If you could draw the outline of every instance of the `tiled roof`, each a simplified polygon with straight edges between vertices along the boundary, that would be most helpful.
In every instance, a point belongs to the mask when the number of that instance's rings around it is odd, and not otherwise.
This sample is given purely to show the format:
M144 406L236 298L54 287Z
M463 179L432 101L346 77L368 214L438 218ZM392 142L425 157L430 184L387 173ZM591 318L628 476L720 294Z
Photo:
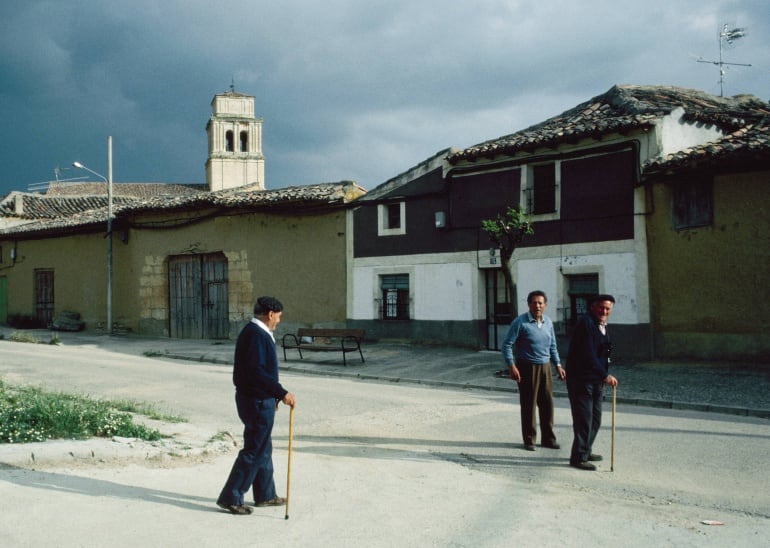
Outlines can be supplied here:
M0 205L0 217L13 217L21 219L52 219L70 216L93 210L106 209L108 205L108 196L78 196L54 197L30 193L15 193L14 198L23 200L20 211L14 199ZM115 206L131 202L134 199L118 196L113 198L113 205Z
M154 210L168 210L215 206L231 208L309 208L346 204L366 192L364 189L349 180L338 183L326 183L314 185L298 186L267 190L261 190L253 186L240 187L213 192L206 192L188 196L166 197L159 197L125 206L124 212L140 212Z
M518 132L472 146L450 156L448 161L453 164L463 160L469 161L501 155L512 155L522 152L532 152L538 148L554 146L587 138L599 137L614 132L626 132L652 124L678 107L684 107L684 120L713 124L726 131L732 131L770 114L770 104L750 95L730 97L718 97L701 91L668 86L641 86L623 85L613 87L605 93L545 121Z
M659 158L649 159L642 167L643 179L656 175L672 174L681 170L707 165L712 167L729 166L740 166L747 168L754 165L758 162L762 162L766 169L770 167L770 115L753 124L740 128L716 141L693 147Z
M203 184L180 184L158 183L113 183L113 197L120 196L147 199L161 195L186 195L199 193L207 190L207 186ZM98 196L107 194L107 182L51 182L45 194L49 196Z
M114 197L113 212L115 219L133 213L211 208L283 211L309 211L345 205L366 192L354 182L345 181L338 183L327 183L270 190L261 190L254 187L242 187L215 192L200 192L192 195L172 196L159 196L146 200ZM24 208L33 211L39 211L38 221L0 230L0 235L45 232L89 226L105 223L107 219L107 197L52 197L30 194L24 196ZM10 200L4 209L0 208L0 216L14 216L13 211L8 211ZM65 204L69 204L70 212L64 212ZM52 217L43 216L42 211L48 212Z

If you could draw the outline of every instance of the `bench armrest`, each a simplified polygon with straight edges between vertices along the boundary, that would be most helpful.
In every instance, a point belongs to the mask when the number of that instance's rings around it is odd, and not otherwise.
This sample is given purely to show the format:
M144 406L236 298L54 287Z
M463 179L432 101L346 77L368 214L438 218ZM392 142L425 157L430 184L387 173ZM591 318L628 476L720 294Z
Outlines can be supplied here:
M348 335L341 338L341 346L343 350L358 350L360 347L360 342L359 338L351 335Z

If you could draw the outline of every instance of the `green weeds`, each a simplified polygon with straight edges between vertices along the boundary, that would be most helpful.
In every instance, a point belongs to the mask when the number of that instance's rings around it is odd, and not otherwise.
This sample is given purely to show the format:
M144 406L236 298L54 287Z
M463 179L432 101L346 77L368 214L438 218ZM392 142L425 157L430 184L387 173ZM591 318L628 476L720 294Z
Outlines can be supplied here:
M84 439L92 437L131 437L149 441L159 440L162 436L158 430L134 423L133 412L169 421L182 422L183 418L164 416L154 411L148 406L134 402L94 400L86 397L60 393L50 393L34 387L16 387L7 385L0 379L0 443L16 443L37 442L53 439Z

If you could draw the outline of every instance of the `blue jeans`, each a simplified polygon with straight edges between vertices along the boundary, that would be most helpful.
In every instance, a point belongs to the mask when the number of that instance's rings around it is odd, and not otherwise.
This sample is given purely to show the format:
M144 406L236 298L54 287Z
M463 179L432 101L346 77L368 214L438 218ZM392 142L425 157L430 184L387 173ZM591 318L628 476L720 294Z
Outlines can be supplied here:
M227 505L244 505L244 496L251 487L256 503L276 498L276 493L273 476L272 447L271 435L274 422L276 402L273 398L262 400L244 396L236 392L235 398L238 414L244 425L244 446L237 456L225 485L220 493L217 503Z
M571 451L570 463L586 462L592 451L592 447L601 424L603 382L583 382L579 380L570 381L569 375L567 375L567 385L573 423L573 430L574 438Z

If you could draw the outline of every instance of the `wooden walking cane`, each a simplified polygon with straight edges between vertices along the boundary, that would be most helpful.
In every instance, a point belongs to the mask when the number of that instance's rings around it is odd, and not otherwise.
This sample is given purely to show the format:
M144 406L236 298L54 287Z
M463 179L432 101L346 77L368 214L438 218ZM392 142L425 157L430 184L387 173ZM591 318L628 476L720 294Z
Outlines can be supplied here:
M289 520L290 483L291 479L291 464L292 452L293 432L293 428L294 406L290 406L289 427L288 456L287 479L287 487L285 511L285 520Z
M614 464L615 442L615 429L616 407L616 386L613 386L612 405L612 422L611 445L611 472L614 472Z

